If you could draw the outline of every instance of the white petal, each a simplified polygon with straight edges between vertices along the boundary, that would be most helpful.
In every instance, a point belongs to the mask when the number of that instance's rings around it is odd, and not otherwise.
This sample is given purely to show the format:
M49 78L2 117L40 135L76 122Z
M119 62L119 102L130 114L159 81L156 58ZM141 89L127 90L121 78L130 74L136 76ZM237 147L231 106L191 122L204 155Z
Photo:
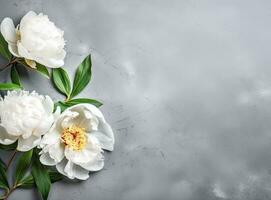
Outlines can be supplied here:
M35 60L33 58L28 51L22 44L23 43L19 42L17 43L18 51L19 55L22 57L32 60Z
M68 113L74 111L80 112L82 109L86 119L92 119L94 114L98 119L99 120L98 131L90 131L90 134L94 135L98 140L102 148L111 151L113 151L115 141L113 132L111 127L105 120L102 113L101 112L98 108L92 105L88 104L79 104L69 108L61 114L63 114ZM85 123L85 122L86 121L82 122Z
M58 141L59 143L60 133L55 129L55 125L54 124L50 131L43 136L41 143L41 147L45 146L46 145L52 145L57 143Z
M64 176L68 176L66 172L65 173L64 169L67 164L68 160L67 159L63 159L61 162L56 165L56 169L57 169L59 173L63 174Z
M91 135L95 136L99 142L102 148L113 152L114 146L115 141L113 132L111 127L108 123L104 122L103 122L99 124L98 131L91 132Z
M44 99L43 104L44 108L48 114L52 114L53 113L54 105L54 104L51 98L47 95L45 97L45 101Z
M74 165L73 168L73 173L74 177L80 180L87 180L89 177L89 171L85 169L84 169L81 167L77 165Z
M89 111L87 110L82 111L84 112L85 118L79 122L81 123L78 125L84 127L87 132L93 131L97 131L98 129L99 122L98 118Z
M64 171L68 176L71 179L76 178L81 180L85 180L89 178L89 171L84 169L79 166L76 165L70 161L69 160L66 166L65 165Z
M53 114L55 119L56 119L60 116L61 112L61 110L60 106L57 106L55 112Z
M78 104L85 107L84 108L88 110L96 116L101 119L103 120L101 121L104 121L104 117L102 113L96 106L89 104Z
M40 162L45 165L52 166L56 165L58 162L57 162L53 159L50 157L49 153L45 153L41 155L40 158Z
M35 57L35 60L40 63L46 66L51 68L55 68L62 67L64 64L64 59L66 55L66 52L63 48L60 53L55 55L53 56L55 57Z
M33 60L37 61L38 63L42 64L47 67L52 68L58 68L63 66L64 64L64 60L62 59L49 58L45 58L33 56Z
M89 178L89 171L86 170L82 168L81 167L74 164L70 161L63 159L61 162L56 165L57 170L62 174L66 176L71 179L72 179L76 178L81 180L85 180Z
M36 136L41 136L48 132L50 128L53 123L54 119L54 116L52 115L45 117L44 118L39 124L39 126L30 134L34 134Z
M32 134L32 130L28 130L26 128L24 134L21 135L23 139L25 139L31 136Z
M25 14L21 20L20 25L20 30L22 27L23 29L26 24L27 22L28 24L28 20L31 19L31 18L36 16L37 14L33 11L29 11L26 15Z
M102 153L103 152L100 146L99 147L99 143L95 138L90 135L88 135L88 139L87 137L88 142L86 147L80 151L75 151L67 147L65 149L65 155L67 159L71 161L75 164L80 166L87 170L93 171L97 171L102 169L104 165L104 159Z
M70 160L74 163L79 164L83 163L87 163L91 161L96 157L97 157L97 154L101 154L101 149L97 150L98 151L93 150L93 151L85 149L84 149L80 151L75 151L68 147L66 147L65 150L65 157L69 160Z
M73 163L72 162L68 160L68 161L64 169L64 171L70 179L74 179L75 175L74 177L73 168Z
M11 134L8 134L4 127L3 128L0 124L0 143L6 145L8 145L14 143L18 138L18 137L10 135Z
M59 141L59 138L58 140L54 145L50 146L48 153L49 153L50 157L54 159L57 162L61 162L61 161L64 157L64 148L65 148L63 144Z
M19 56L17 45L14 45L10 43L8 46L8 48L11 54L15 56L16 57L20 57L20 54Z
M15 45L17 40L16 37L16 30L12 19L10 18L4 18L2 22L1 23L1 32L4 38L7 42L12 44Z
M63 112L63 113L75 111L80 113L83 112L83 113L86 118L90 118L94 115L99 118L103 120L101 121L104 121L104 119L103 115L99 109L93 105L84 103L80 104L78 104L70 107ZM87 111L91 112L89 115L86 111Z
M79 114L78 112L73 112L69 110L68 110L62 115L63 117L63 119L61 124L62 128L67 128L74 124L76 122L74 122L76 117L80 115Z
M97 171L101 170L104 166L104 161L103 156L97 156L90 161L88 163L84 163L80 164L80 166L87 170L92 171Z
M24 151L22 152L28 151L35 147L36 146L40 143L41 137L37 137L33 135L29 137L30 138L24 139L21 137L18 139L18 143L17 150L20 151Z

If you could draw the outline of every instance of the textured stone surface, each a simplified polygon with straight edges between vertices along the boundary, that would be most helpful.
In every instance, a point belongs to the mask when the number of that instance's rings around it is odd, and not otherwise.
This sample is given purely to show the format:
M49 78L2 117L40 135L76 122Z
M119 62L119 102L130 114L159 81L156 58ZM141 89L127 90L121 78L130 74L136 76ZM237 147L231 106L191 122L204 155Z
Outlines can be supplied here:
M71 75L78 63L91 51L93 59L93 77L91 85L80 96L98 98L105 104L102 108L108 121L112 124L116 137L116 146L114 153L106 153L106 162L105 169L92 175L88 181L77 183L66 181L54 184L50 196L50 200L139 200L178 200L245 199L243 200L271 199L271 178L270 174L271 164L271 68L270 41L271 2L267 0L197 0L143 0L79 0L0 0L0 19L8 15L18 21L28 10L46 13L58 26L64 30L68 53L65 66ZM63 98L55 92L48 80L39 75L22 70L23 82L27 89L35 89L42 94L49 94L56 99ZM11 200L26 200L37 199L37 194L32 190L18 190L11 196ZM6 81L8 70L0 74L1 81Z

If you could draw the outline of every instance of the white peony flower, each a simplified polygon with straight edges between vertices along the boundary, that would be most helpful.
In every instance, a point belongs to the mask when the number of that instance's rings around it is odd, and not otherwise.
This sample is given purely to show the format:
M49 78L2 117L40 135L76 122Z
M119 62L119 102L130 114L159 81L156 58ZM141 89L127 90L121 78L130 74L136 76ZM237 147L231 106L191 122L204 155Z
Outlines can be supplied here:
M11 91L13 92L8 92L4 99L0 98L0 143L6 145L11 144L18 140L17 150L22 151L27 151L33 148L39 144L42 136L49 130L53 123L54 119L53 112L54 104L49 96L44 96L40 95L35 92L30 93L27 91Z
M41 13L37 15L34 11L30 11L22 18L20 23L15 30L15 27L12 18L4 18L1 24L1 32L8 44L8 47L11 53L16 57L23 57L27 63L30 67L35 67L35 61L44 65L48 67L55 68L60 67L64 65L64 60L66 53L64 49L65 42L63 36L64 32L55 26L55 24L49 20L48 16Z
M102 169L104 165L103 152L102 148L111 151L113 150L114 142L114 137L113 132L109 124L105 120L103 115L99 109L92 105L88 104L78 104L67 109L56 119L51 129L43 138L40 146L42 149L40 158L41 164L52 166L56 165L58 171L71 179L78 178L76 179L86 180L89 176L89 171L97 171Z

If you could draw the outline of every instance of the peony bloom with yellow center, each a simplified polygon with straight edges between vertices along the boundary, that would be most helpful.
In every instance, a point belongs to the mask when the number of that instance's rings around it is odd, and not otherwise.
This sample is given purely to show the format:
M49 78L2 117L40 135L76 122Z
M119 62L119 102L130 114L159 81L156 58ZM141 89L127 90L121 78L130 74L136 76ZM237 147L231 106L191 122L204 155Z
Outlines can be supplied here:
M48 133L43 138L40 145L41 149L40 158L41 163L45 165L51 166L55 165L58 171L71 179L77 178L75 179L86 180L89 176L89 171L97 171L102 169L104 165L103 149L112 151L114 146L114 137L113 132L109 124L105 120L103 115L99 109L92 105L88 104L78 104L67 109L57 117L53 125Z

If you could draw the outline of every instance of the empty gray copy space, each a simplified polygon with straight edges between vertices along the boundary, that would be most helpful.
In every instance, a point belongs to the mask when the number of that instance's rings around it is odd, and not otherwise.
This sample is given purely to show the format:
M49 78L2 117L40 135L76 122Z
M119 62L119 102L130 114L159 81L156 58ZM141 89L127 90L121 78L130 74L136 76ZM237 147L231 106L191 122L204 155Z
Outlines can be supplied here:
M67 180L53 184L49 199L54 200L221 200L259 200L271 199L271 53L270 49L271 45L271 1L262 0L113 0L0 0L0 20L7 16L12 17L17 24L21 17L31 10L45 13L60 28L65 31L66 48L67 54L64 67L71 76L85 56L91 53L93 63L91 84L78 97L96 98L104 103L101 109L114 130L116 141L115 148L112 153L105 152L105 166L102 171L91 174L89 179L83 182ZM20 72L23 85L28 90L35 90L41 94L49 94L55 101L64 99L53 87L49 80L30 70L21 68ZM32 189L17 190L11 195L10 200L37 200L39 195ZM9 81L9 69L0 73L1 82ZM0 59L0 65L4 65L7 61Z

